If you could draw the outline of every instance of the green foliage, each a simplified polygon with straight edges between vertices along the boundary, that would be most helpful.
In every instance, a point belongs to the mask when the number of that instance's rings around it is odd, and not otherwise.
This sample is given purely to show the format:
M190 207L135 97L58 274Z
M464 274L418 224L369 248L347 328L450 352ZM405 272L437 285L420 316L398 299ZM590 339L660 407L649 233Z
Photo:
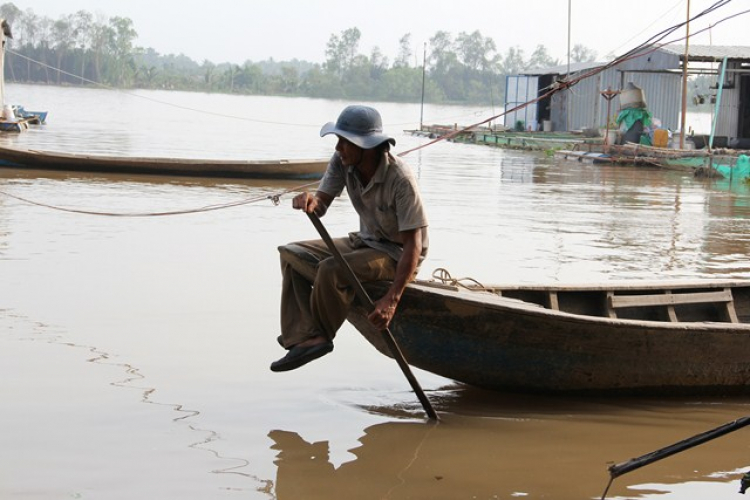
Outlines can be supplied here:
M398 39L398 54L392 66L376 46L368 57L358 52L362 34L356 26L331 35L324 49L325 63L317 64L299 60L247 62L241 65L206 61L199 63L182 54L159 54L155 49L136 47L137 31L131 20L124 17L105 18L82 10L54 21L31 10L20 11L13 3L0 4L0 17L9 20L15 37L7 42L9 50L6 54L6 81L54 83L60 85L104 85L127 88L145 88L252 94L302 96L328 98L418 102L423 96L427 102L503 103L505 75L515 73L532 65L547 65L553 62L544 46L538 46L530 60L525 62L522 49L511 47L503 58L498 52L494 41L477 31L460 33L454 38L449 32L439 31L430 39L425 63L422 67L422 49L414 58L410 33ZM589 49L576 46L583 54Z

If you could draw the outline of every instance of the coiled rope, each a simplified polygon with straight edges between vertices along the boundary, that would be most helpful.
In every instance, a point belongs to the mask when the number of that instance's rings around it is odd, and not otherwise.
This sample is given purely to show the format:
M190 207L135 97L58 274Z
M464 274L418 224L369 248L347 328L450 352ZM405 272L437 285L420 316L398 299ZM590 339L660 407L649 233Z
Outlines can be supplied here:
M475 279L470 277L453 278L448 270L444 268L437 268L432 272L432 277L437 281L444 285L458 287L473 291L493 291L492 288L487 287ZM469 281L469 285L465 283Z

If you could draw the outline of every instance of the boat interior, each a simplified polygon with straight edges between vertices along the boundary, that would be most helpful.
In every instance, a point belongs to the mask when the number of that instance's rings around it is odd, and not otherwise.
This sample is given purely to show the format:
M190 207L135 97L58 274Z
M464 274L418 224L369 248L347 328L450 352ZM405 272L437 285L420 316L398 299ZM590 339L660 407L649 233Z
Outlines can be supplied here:
M490 290L502 296L537 304L545 308L582 315L638 320L673 322L711 322L750 323L750 284L743 286L706 287L642 288L580 289L572 288L498 288Z
M458 290L482 291L540 306L544 308L579 315L636 320L668 322L707 322L750 323L750 281L666 282L654 282L635 285L631 283L618 283L594 285L562 285L558 286L536 285L508 285L486 286L467 278L457 280L444 276L440 269L432 275L436 280L418 281L422 285Z

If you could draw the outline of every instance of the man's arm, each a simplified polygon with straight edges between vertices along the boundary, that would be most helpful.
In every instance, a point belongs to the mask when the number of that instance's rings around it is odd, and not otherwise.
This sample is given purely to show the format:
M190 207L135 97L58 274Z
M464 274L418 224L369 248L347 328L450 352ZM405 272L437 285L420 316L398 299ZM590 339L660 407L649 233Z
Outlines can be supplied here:
M413 230L401 232L403 240L403 253L397 264L394 280L386 294L374 303L375 307L368 317L369 321L376 327L380 329L387 328L393 317L406 285L410 282L418 266L420 256L422 252L422 232L421 227Z

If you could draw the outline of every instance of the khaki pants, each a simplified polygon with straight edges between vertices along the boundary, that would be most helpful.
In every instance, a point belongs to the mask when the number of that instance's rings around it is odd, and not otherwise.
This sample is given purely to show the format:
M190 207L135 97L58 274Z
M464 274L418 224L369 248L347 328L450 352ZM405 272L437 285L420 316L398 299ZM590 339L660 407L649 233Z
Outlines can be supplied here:
M292 244L304 248L318 260L315 281L311 282L294 269L282 256L281 265L283 278L281 304L281 328L283 344L289 347L315 336L323 336L332 340L345 320L355 295L347 277L322 240L310 240ZM348 238L336 238L334 243L359 279L365 281L391 280L395 277L396 262L387 254L363 245L354 243Z

